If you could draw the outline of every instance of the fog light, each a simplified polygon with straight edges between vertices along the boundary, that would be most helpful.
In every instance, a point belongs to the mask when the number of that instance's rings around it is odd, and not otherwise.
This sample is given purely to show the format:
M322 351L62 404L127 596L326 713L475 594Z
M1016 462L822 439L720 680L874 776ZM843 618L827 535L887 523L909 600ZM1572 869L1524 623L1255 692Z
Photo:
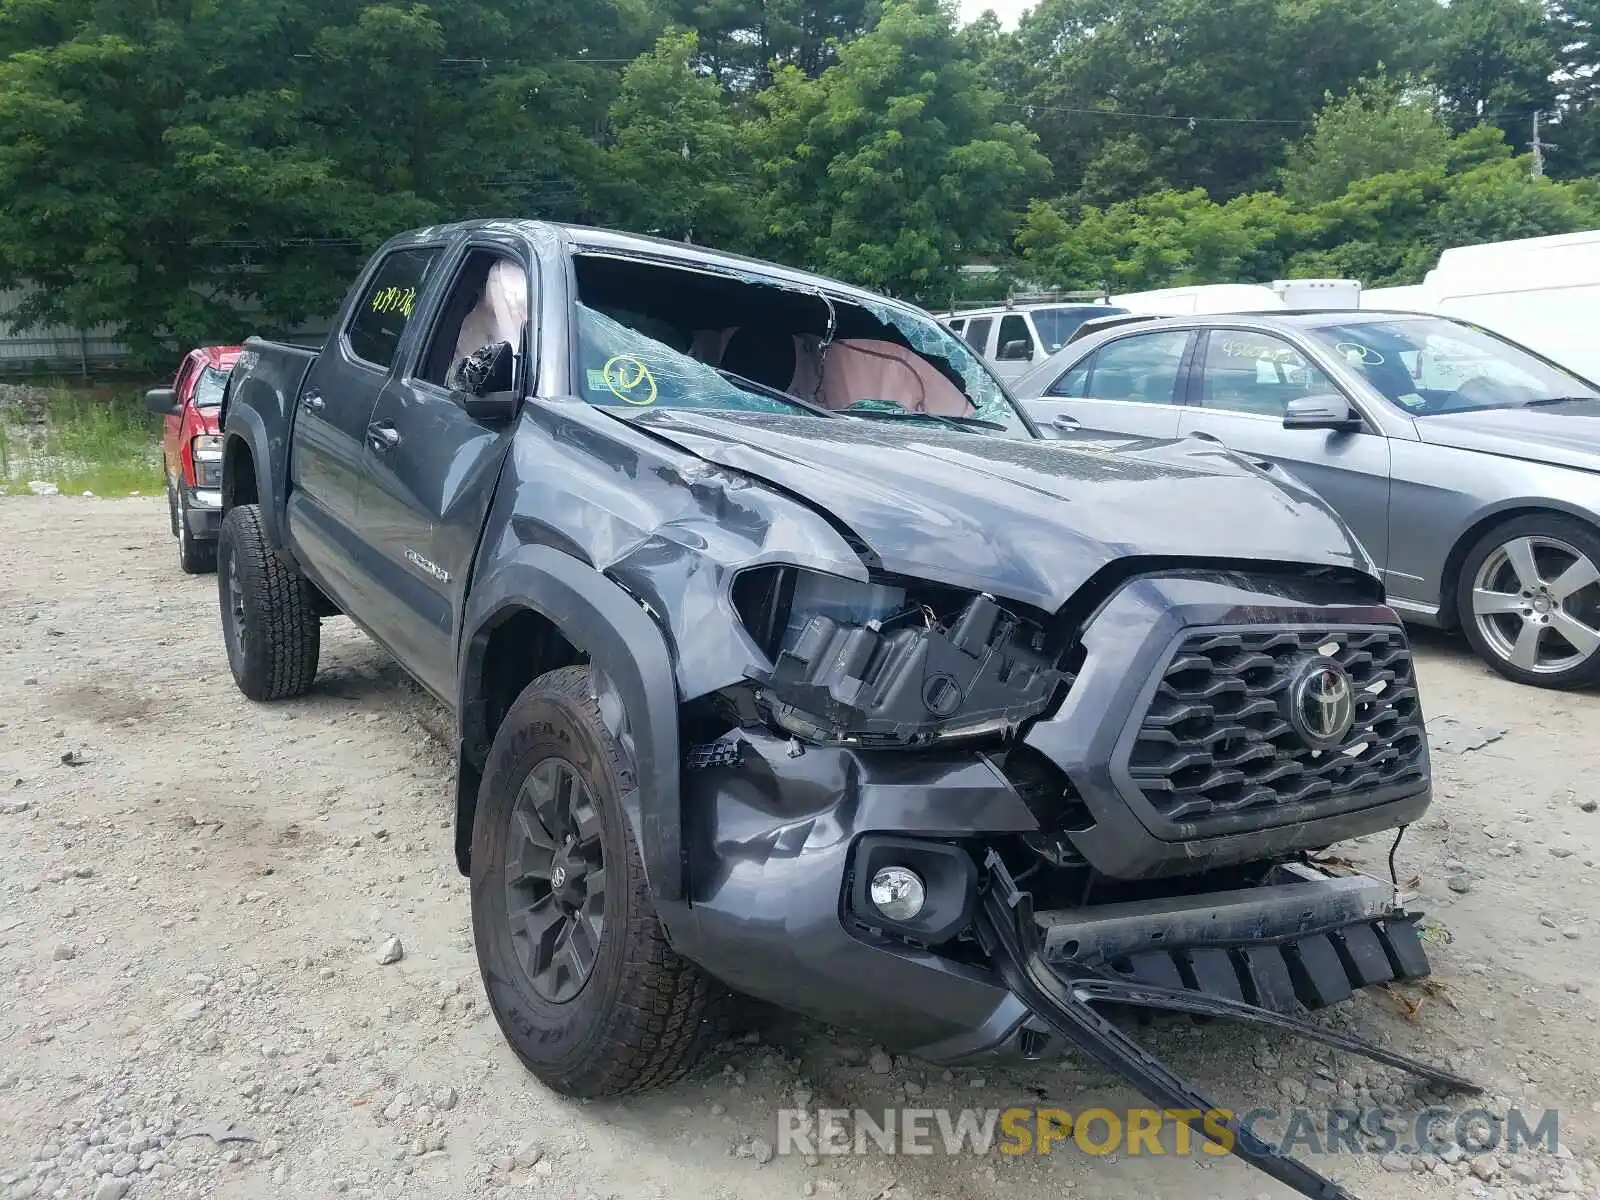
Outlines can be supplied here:
M923 909L926 899L926 890L923 880L914 872L902 866L889 866L879 870L873 875L870 886L870 897L873 904L885 918L895 921L906 921L915 918Z

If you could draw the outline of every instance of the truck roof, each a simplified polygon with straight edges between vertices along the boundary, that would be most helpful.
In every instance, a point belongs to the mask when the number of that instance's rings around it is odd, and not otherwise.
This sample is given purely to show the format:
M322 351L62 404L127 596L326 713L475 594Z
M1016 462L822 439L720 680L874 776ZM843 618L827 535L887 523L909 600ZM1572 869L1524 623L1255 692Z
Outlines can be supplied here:
M677 265L759 277L807 291L822 290L842 298L926 311L906 302L834 279L764 260L692 244L612 229L523 218L477 219L410 230L391 239L389 246L432 240L460 232L483 231L506 233L527 238L553 234L575 252L632 255L671 262Z

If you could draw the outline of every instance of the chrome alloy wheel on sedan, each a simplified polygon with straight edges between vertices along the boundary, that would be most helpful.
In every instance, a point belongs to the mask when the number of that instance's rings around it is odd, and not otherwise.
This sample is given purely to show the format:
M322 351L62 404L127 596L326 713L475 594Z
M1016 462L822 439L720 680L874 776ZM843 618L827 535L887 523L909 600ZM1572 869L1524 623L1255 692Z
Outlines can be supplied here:
M1600 570L1592 553L1553 533L1527 533L1506 538L1483 555L1472 576L1469 614L1462 615L1472 623L1473 641L1518 675L1555 686L1578 681L1600 663Z

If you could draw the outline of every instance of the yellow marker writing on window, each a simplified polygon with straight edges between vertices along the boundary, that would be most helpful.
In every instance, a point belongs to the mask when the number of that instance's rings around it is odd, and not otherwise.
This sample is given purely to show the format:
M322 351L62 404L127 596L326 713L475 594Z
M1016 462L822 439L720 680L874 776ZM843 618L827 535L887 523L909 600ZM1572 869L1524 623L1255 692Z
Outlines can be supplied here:
M373 297L370 307L374 312L383 313L398 312L408 318L412 315L418 290L414 287L403 288L392 285L380 291Z
M656 402L658 391L656 381L646 364L638 358L623 355L613 357L605 363L602 373L606 386L611 393L628 404L639 406L648 406Z

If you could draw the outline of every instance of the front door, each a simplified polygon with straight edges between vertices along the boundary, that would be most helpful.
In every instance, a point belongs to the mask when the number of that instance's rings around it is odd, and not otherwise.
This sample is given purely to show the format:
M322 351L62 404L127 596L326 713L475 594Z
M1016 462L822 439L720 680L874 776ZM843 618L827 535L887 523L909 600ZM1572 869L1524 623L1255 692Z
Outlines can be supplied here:
M404 335L443 248L423 247L394 250L376 264L348 312L310 368L301 388L292 426L288 515L296 545L310 574L349 610L365 611L371 598L371 576L362 569L364 537L358 532L357 500L365 464L366 431L372 412L388 380Z
M1349 525L1380 569L1386 569L1389 551L1390 448L1387 439L1375 428L1354 432L1284 429L1283 418L1288 400L1314 395L1344 393L1296 347L1277 335L1255 331L1211 329L1197 355L1191 406L1183 410L1182 433L1210 436L1246 456L1275 462L1328 502Z
M1178 437L1181 397L1178 387L1194 336L1192 331L1179 329L1128 334L1104 345L1063 372L1039 398L1025 403L1038 423L1069 435L1153 437L1165 439Z
M1020 313L1010 313L1000 317L992 360L996 373L1006 383L1012 383L1030 370L1037 356L1036 340L1027 317Z
M420 682L448 703L456 692L455 614L462 611L465 586L515 422L484 422L469 416L447 382L454 363L482 345L507 340L517 355L514 389L525 395L534 381L527 354L532 296L527 268L516 249L489 241L468 244L453 260L454 273L427 328L370 413L363 434L368 476L361 498L361 516L384 601L370 610L373 633L412 667Z

